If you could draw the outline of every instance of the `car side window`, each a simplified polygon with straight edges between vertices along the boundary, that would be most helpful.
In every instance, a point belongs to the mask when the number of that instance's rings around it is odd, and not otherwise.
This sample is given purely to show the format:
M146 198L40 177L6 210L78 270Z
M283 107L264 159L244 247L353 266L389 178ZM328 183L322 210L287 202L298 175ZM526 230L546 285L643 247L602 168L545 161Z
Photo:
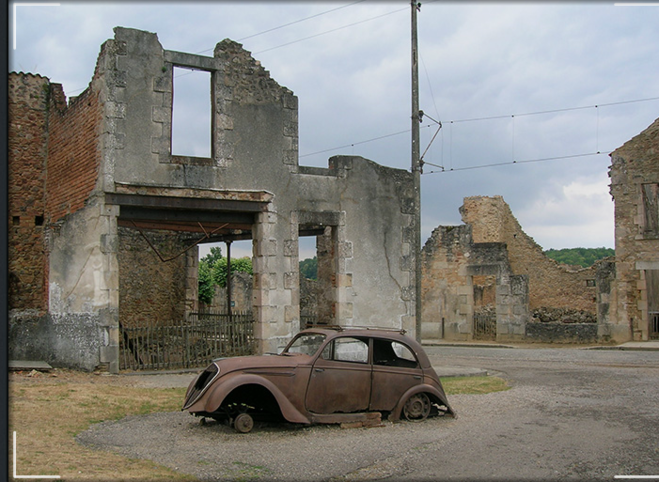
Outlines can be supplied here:
M322 352L322 358L328 360L359 363L368 363L368 354L369 350L368 343L363 340L351 337L340 337L329 343Z
M410 348L400 342L381 339L373 339L374 365L414 368L418 368L418 362L415 355Z

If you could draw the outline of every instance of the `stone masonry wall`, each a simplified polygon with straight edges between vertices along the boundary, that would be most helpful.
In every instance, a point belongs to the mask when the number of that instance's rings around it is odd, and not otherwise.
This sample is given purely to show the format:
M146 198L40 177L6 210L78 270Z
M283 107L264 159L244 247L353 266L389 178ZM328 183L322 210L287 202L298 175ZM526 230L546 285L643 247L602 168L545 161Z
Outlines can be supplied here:
M187 258L184 254L164 263L140 233L134 229L120 227L118 231L120 240L118 253L120 278L119 289L119 318L124 326L129 327L133 326L156 325L185 320L186 262ZM144 234L166 260L183 252L189 244L180 235L170 232L145 231Z
M659 272L659 194L659 118L644 131L614 151L611 155L612 163L609 174L611 181L610 190L615 202L616 275L615 284L615 297L612 301L610 322L604 329L608 335L617 340L647 340L650 335L648 315L654 302L654 310L659 311L659 293L648 290L648 277Z
M506 243L509 261L514 274L527 275L529 279L529 302L531 310L542 307L568 308L596 313L596 290L595 285L596 267L578 268L560 264L544 255L542 248L529 236L524 231L501 196L487 197L466 197L461 212L464 223L472 225L473 243L495 242Z

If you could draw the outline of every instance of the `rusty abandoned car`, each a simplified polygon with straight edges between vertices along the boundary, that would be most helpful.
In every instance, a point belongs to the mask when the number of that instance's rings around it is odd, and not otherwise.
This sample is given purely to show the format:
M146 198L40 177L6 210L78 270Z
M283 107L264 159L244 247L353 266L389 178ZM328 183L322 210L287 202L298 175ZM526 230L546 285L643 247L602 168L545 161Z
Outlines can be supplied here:
M323 327L303 330L290 341L281 353L217 359L192 381L186 393L183 409L196 416L229 423L236 431L245 433L252 430L255 420L278 420L304 424L358 422L367 422L385 415L391 421L402 419L418 422L435 415L456 415L449 404L438 375L431 366L428 357L419 343L404 335L404 331L366 328Z

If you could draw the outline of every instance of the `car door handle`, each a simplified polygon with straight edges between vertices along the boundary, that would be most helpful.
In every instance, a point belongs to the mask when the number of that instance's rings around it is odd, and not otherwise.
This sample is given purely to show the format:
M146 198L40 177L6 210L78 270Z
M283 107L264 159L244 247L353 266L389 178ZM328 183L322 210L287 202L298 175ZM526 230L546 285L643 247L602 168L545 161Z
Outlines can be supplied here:
M421 377L422 376L416 375L412 378L419 380L420 380L423 378Z
M325 370L321 368L315 368L314 371L317 372L324 372Z

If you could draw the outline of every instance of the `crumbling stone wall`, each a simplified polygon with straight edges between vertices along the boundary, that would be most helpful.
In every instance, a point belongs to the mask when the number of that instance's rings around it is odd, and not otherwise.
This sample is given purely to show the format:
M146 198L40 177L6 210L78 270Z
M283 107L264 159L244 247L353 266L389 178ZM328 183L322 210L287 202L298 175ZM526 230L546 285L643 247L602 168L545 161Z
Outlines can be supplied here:
M601 334L616 340L646 340L653 335L651 325L654 314L659 312L659 118L645 130L612 153L609 174L611 181L610 190L615 203L616 277L611 301L611 315L608 323L601 327Z
M509 261L513 272L520 275L527 275L529 279L529 304L531 310L543 307L560 308L568 308L596 313L596 289L594 284L597 267L581 268L562 265L544 255L542 247L526 234L501 196L486 197L478 196L465 198L464 203L460 210L464 222L472 226L473 243L497 242L506 244Z
M473 243L472 225L442 226L435 229L422 250L422 322L422 337L427 339L440 338L455 340L471 340L474 336L474 314L493 314L496 318L496 339L512 341L524 338L524 326L528 320L528 280L526 276L515 275L508 262L505 244L496 242Z
M474 336L473 316L478 313L490 313L496 315L496 340L525 340L527 324L535 321L532 315L534 310L554 311L558 310L589 313L593 320L597 315L598 303L607 304L597 286L598 267L578 269L559 264L544 255L540 246L524 232L501 196L487 197L466 197L460 210L465 226L441 226L434 230L422 251L423 338L440 338L468 340ZM534 338L545 339L538 335Z

